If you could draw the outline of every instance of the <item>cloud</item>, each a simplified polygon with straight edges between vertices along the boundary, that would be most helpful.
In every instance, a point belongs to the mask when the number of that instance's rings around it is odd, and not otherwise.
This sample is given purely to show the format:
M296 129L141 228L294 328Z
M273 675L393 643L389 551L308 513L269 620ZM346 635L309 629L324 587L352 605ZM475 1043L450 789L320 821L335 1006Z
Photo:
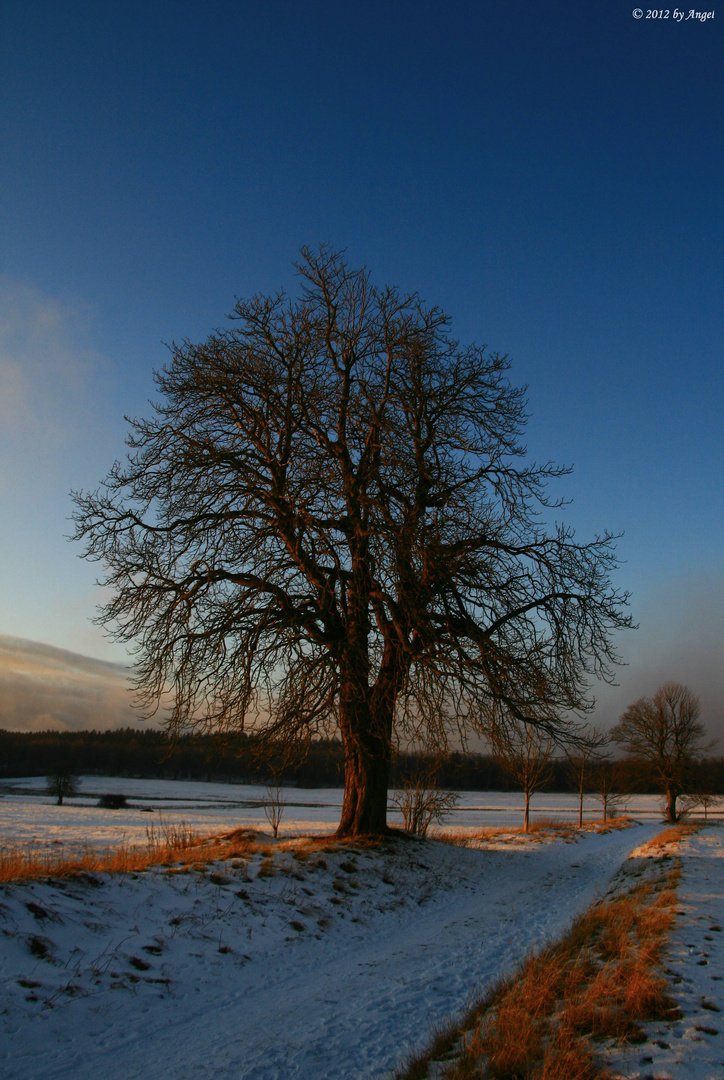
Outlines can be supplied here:
M108 380L109 368L105 358L90 344L91 310L78 302L67 302L47 297L35 287L0 277L0 458L3 462L0 478L0 489L31 475L35 481L55 471L59 459L82 431L84 438L98 413L97 400Z
M131 705L128 668L31 641L0 635L0 729L25 731L48 730L68 731L93 729L106 730L120 727L137 726L141 723Z

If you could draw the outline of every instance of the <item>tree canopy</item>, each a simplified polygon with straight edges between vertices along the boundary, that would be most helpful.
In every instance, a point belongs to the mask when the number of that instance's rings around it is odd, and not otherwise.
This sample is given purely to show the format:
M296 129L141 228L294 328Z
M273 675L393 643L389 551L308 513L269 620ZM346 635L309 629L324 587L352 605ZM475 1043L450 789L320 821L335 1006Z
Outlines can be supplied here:
M587 709L590 676L609 678L616 662L612 634L630 624L624 596L610 582L617 561L610 533L579 544L571 527L546 525L559 503L546 490L567 468L531 461L521 440L526 421L525 390L510 384L508 357L456 341L444 312L396 289L374 287L366 270L352 270L338 252L302 249L299 297L261 295L238 301L228 324L200 344L176 343L156 380L159 395L151 419L131 419L127 460L116 463L97 492L76 494L76 535L86 543L85 555L104 564L110 597L99 619L135 649L137 702L148 714L161 708L170 731L246 729L272 748L304 746L316 733L338 731L345 748L345 793L339 835L384 831L390 759L396 740L441 746L509 718L564 736L571 711Z

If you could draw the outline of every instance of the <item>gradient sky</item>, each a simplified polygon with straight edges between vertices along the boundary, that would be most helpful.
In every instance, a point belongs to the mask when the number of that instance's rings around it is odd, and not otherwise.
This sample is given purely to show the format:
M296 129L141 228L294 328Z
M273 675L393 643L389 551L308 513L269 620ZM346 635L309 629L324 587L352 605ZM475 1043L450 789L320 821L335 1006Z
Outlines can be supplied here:
M3 0L0 31L0 633L122 663L126 654L89 622L98 598L96 572L67 541L70 488L95 486L123 450L124 414L148 414L153 370L165 363L164 341L204 338L233 306L234 297L296 287L291 264L302 244L333 243L377 281L413 290L449 311L457 335L512 355L514 380L529 385L531 454L576 466L559 491L575 500L565 515L583 539L607 528L621 533L619 586L630 590L639 631L625 635L620 688L603 692L598 720L606 722L667 677L688 683L702 695L706 722L722 732L724 597L722 446L724 9L711 21L633 19L632 4L611 0L339 3L328 0L85 3Z

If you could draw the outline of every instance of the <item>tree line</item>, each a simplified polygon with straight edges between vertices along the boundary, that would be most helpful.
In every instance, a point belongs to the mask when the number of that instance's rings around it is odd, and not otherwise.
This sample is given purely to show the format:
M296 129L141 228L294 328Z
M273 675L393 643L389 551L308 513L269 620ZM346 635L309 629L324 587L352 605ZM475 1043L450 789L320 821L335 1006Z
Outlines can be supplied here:
M216 735L188 735L171 741L164 732L128 728L108 731L58 732L22 732L0 731L0 778L46 776L60 766L77 775L108 775L166 779L266 783L270 775L270 764L259 760L246 736L238 735L225 740ZM480 791L516 791L521 787L495 754L452 753L441 759L424 754L398 753L392 761L391 787L398 787L415 776L433 771L440 789ZM310 745L303 760L281 766L276 772L282 783L308 787L342 787L344 783L344 750L340 740L318 740ZM724 757L705 757L692 763L689 780L690 788L724 795ZM661 789L653 778L644 776L639 765L631 759L623 758L616 762L615 790L625 793L655 793ZM552 758L544 790L556 792L578 791L578 780L568 758ZM593 791L597 780L592 774L583 778L587 792Z

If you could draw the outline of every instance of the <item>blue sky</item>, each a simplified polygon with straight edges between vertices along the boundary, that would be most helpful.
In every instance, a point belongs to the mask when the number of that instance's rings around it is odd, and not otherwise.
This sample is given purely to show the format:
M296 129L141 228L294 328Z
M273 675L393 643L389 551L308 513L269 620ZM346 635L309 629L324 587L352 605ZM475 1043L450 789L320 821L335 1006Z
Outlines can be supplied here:
M708 22L634 19L631 5L613 0L536 4L514 0L432 3L234 2L59 3L4 0L0 38L0 633L120 662L125 655L88 622L98 600L95 572L67 541L70 488L94 486L123 451L124 413L147 414L152 370L165 362L164 341L203 338L222 322L237 296L295 287L291 263L302 244L333 243L380 283L393 283L447 309L458 336L512 355L514 380L529 385L531 453L576 466L559 490L574 500L566 516L583 538L606 528L622 532L620 585L631 590L638 631L620 642L626 660L619 689L602 693L601 720L613 719L631 699L671 677L701 692L710 726L721 722L723 613L722 451L724 10Z

